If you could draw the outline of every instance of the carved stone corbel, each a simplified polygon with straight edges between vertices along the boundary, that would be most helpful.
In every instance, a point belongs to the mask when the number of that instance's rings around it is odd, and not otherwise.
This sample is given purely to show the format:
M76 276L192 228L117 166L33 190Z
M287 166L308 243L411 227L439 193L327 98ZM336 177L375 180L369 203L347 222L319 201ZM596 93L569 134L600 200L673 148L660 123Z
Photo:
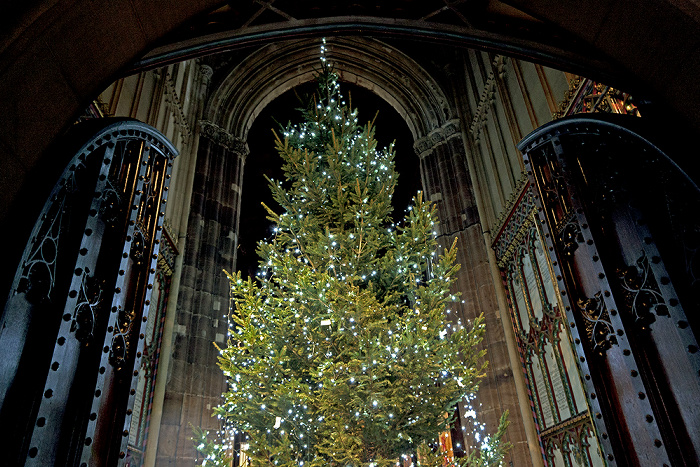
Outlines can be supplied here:
M414 145L414 149L417 155L422 159L431 154L435 147L445 144L445 143L453 138L461 136L459 119L451 119L446 122L440 127L433 130L427 135L415 141Z
M249 149L246 141L238 137L234 136L224 129L213 123L202 119L199 123L200 127L200 135L205 137L215 143L226 148L232 152L244 158L249 154Z

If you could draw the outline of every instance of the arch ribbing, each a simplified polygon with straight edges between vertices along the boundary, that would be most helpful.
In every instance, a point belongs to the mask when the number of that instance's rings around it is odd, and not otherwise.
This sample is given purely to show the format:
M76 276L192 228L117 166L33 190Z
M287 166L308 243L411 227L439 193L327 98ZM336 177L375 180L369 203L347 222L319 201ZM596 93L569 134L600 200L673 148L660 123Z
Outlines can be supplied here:
M375 39L349 38L334 38L327 41L327 58L338 73L342 81L349 82L372 91L393 106L406 122L416 141L454 117L454 112L436 81L417 63L400 51ZM319 69L319 51L321 40L315 39L292 41L267 45L258 49L232 70L214 92L207 106L206 119L244 141L255 119L266 105L286 91L298 85L312 80Z

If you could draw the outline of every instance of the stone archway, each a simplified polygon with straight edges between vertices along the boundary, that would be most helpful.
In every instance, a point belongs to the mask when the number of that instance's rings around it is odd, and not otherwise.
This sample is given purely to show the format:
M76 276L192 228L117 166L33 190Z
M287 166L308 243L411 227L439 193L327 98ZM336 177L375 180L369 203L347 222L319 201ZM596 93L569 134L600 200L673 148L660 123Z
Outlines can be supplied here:
M454 117L454 109L450 107L445 94L428 72L399 50L377 40L354 37L350 38L333 38L327 40L327 57L342 81L352 83L372 91L393 106L405 120L415 140L422 138ZM298 85L312 80L318 69L320 40L302 40L266 45L249 56L226 77L210 98L204 119L230 133L234 137L245 140L253 122L263 108L280 95Z
M539 463L538 452L531 458L528 445L537 445L535 428L526 404L519 400L516 379L523 376L510 370L518 366L509 353L490 271L484 264L487 253L467 163L465 142L456 101L452 101L433 76L411 58L387 44L373 39L344 38L327 40L327 58L344 80L368 89L390 103L405 120L414 138L414 148L419 155L424 197L436 203L440 225L437 229L441 246L447 246L457 239L460 268L455 286L465 300L455 308L454 317L469 323L482 313L486 316L487 335L484 345L492 362L478 398L488 410L480 411L479 420L494 432L503 409L511 412L510 440L515 446L508 459L527 465ZM233 268L236 258L244 169L249 150L247 143L248 131L263 108L282 93L313 78L318 65L320 40L311 39L263 46L250 54L221 81L210 97L200 127L200 139L193 199L189 219L180 297L178 307L182 322L215 322L227 302L228 284L221 270ZM200 336L182 335L174 350L173 380L184 380L193 360L209 380L216 371L214 358L206 365L208 351L202 347ZM222 389L216 383L203 394L194 395L178 390L166 390L165 400L179 400L196 421L203 412L202 400L215 401ZM190 420L181 419L162 428L168 438L180 439ZM175 420L164 405L163 420ZM156 464L168 462L174 458L156 457Z

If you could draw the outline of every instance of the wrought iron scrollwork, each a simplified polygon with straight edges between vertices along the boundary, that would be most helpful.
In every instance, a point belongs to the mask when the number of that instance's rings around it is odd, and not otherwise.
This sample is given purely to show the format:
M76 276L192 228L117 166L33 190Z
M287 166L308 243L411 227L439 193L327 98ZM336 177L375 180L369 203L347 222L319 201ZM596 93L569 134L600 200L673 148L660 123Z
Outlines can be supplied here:
M609 313L602 298L602 294L598 291L593 298L583 299L579 299L577 303L578 309L585 320L585 328L588 339L592 342L594 351L601 356L613 345L617 345L617 339L614 333L614 328L610 320Z
M73 164L69 167L57 186L56 190L42 212L38 225L35 229L32 240L32 248L26 252L21 267L21 273L16 284L16 293L26 293L28 300L33 303L38 303L43 300L50 299L56 282L57 266L61 239L69 228L71 213L76 197L84 186L86 167L84 159L76 159Z
M41 237L35 239L34 247L28 258L23 264L23 270L17 288L17 293L26 293L30 302L37 303L45 299L49 298L53 289L56 275L56 265L63 212L63 199L55 201L56 205L52 206L47 217Z
M86 269L82 274L80 290L78 292L78 300L73 315L73 320L71 324L71 332L75 332L75 338L83 343L90 343L94 337L95 328L101 303L102 290L99 284L95 278L89 275L90 271Z
M659 290L657 282L650 267L648 258L644 252L637 260L635 264L619 272L620 281L625 292L626 303L629 311L634 317L635 323L642 331L647 330L650 325L656 321L656 316L668 316L668 309L665 301Z
M27 299L31 302L36 303L49 298L55 284L57 260L59 248L59 242L63 227L63 218L66 211L66 199L74 190L74 177L70 177L54 197L51 204L44 211L41 218L42 225L33 240L33 246L22 265L22 272L17 287L17 293L27 293Z
M565 256L572 256L579 247L579 243L583 242L580 226L574 217L570 217L566 223L561 227L559 237L561 248L561 250Z
M146 238L141 229L137 227L134 231L133 238L131 243L130 256L134 263L134 264L138 266L142 264L146 258L146 254L147 242Z
M119 306L116 325L112 337L109 358L109 362L117 371L121 371L124 367L128 359L131 345L131 341L130 336L133 325L135 315L135 311L129 311L120 307Z
M103 200L101 206L101 218L108 227L115 227L118 223L121 216L123 202L118 190L113 187L111 180L107 180L106 186L103 195Z

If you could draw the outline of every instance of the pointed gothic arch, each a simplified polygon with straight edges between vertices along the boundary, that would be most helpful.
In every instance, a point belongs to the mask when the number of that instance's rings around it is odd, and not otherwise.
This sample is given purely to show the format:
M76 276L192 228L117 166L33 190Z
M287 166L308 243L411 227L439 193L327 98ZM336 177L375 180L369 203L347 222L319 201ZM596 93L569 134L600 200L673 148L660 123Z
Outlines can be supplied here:
M352 38L332 38L327 41L327 58L343 81L350 82L373 92L393 106L406 122L415 140L422 138L454 117L454 111L449 104L444 92L434 78L416 62L394 47L374 39ZM312 80L318 70L320 39L308 39L266 45L254 52L233 69L213 93L205 112L205 119L245 142L249 130L262 109L280 95L298 85Z
M455 90L442 89L440 82L415 60L392 45L373 39L343 37L328 39L326 56L343 80L368 89L393 106L405 121L414 139L413 147L419 157L424 199L435 202L439 223L435 227L441 247L447 247L457 240L458 260L462 265L455 283L455 290L465 291L466 300L455 306L454 315L463 322L471 322L481 314L495 316L499 313L494 301L483 297L492 292L490 284L484 292L484 281L492 279L484 270L483 260L488 255L467 158L467 124L459 119L465 117ZM202 176L193 188L193 200L188 227L188 250L196 252L197 258L184 258L185 269L194 273L182 278L182 286L189 291L177 306L182 310L195 310L204 299L226 304L229 288L215 268L202 268L201 264L216 265L236 262L244 169L249 150L247 143L248 132L262 109L285 91L313 79L318 69L320 38L282 42L261 47L244 57L212 90L201 121L197 170ZM514 414L521 412L516 389L520 375L511 371L515 356L509 353L505 339L497 337L484 344L490 353L503 357L490 367L477 399L491 408L481 415L480 421L495 429L502 412L507 410ZM511 441L519 445L512 458L531 458L527 438L536 439L535 427L529 415L511 418ZM496 320L486 326L496 336L503 334L501 322ZM178 400L188 397L182 390L174 390L164 397ZM460 407L461 423L468 424L468 409ZM458 445L466 445L461 433L455 433ZM173 427L180 434L183 426ZM187 322L192 313L185 311Z

